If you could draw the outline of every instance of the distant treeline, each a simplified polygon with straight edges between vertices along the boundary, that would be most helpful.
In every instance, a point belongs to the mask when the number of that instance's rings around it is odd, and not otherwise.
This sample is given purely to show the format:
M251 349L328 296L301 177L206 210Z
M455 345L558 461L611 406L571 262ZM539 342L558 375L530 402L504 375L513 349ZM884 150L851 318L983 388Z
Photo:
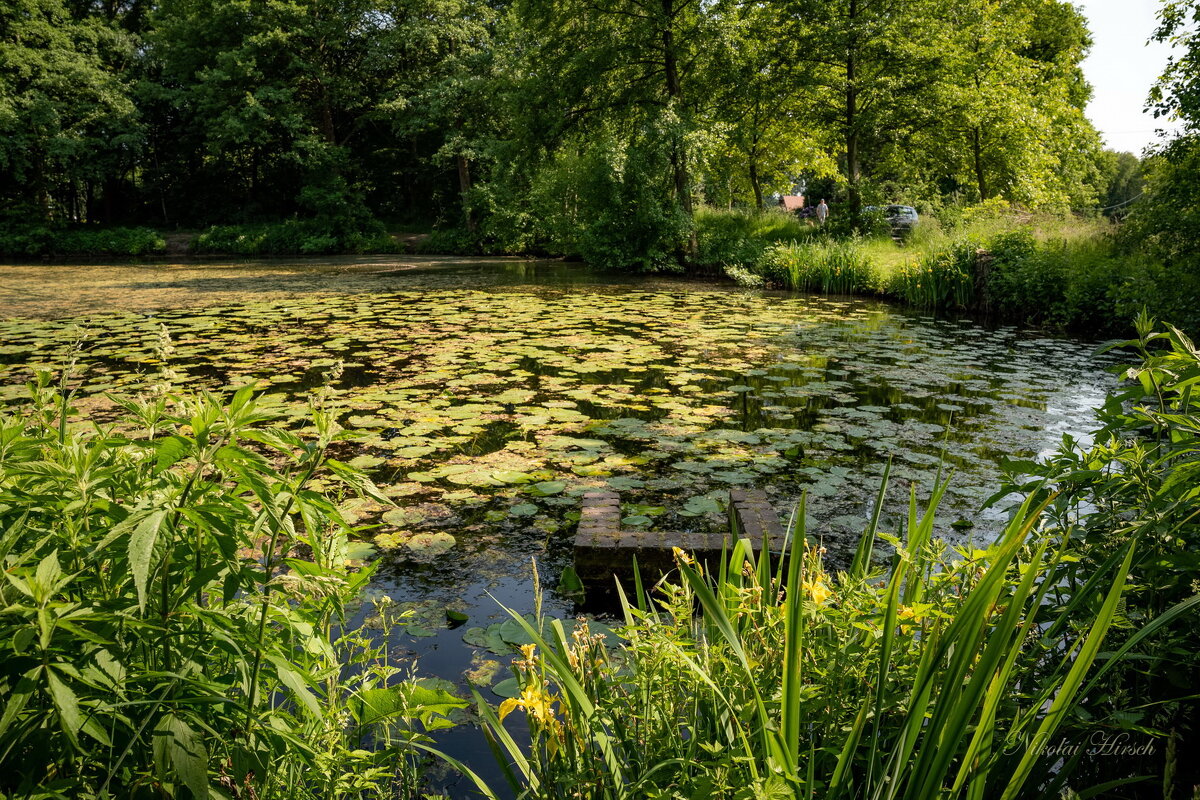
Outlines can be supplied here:
M1067 0L711 0L200 0L10 0L0 13L0 226L147 225L162 229L299 220L298 245L316 249L373 240L381 223L449 227L495 249L579 254L595 262L628 266L664 263L696 251L691 216L698 205L763 207L775 192L835 198L851 218L863 205L901 201L927 207L999 197L1035 209L1089 209L1123 203L1141 190L1138 159L1105 151L1083 111L1091 92L1079 67L1091 40L1082 14Z

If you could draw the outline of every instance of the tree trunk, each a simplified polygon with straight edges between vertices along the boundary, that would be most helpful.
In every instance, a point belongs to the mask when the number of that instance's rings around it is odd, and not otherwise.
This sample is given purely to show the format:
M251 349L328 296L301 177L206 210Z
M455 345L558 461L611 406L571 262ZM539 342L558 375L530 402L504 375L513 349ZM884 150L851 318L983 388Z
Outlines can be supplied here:
M698 250L698 245L694 228L690 224L693 214L693 209L685 143L681 136L677 135L672 147L671 158L676 196L685 215L689 222L689 240L683 260L694 258ZM667 94L678 113L682 113L683 96L672 27L674 16L673 0L662 0L663 22L662 38L664 67Z
M973 130L973 146L974 166L976 175L978 192L981 201L985 201L989 198L989 194L982 157L981 134L980 128L977 125Z
M751 156L749 163L749 177L754 194L756 206L757 210L761 213L764 209L764 204L762 191L755 156Z
M854 229L858 229L861 206L859 138L858 134L855 42L851 40L847 49L846 64L846 174L848 185L849 216ZM858 0L850 0L848 15L852 23L857 20Z
M457 165L462 205L466 225L468 232L475 233L477 224L469 203L469 192L471 188L471 182L468 159L460 153L457 157Z

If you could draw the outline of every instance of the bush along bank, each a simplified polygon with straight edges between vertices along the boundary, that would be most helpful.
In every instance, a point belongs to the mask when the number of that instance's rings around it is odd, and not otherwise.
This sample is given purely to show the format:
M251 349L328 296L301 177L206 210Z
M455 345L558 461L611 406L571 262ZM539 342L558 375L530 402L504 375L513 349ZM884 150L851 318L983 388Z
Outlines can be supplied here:
M746 286L766 286L827 293L874 295L897 300L921 310L969 312L1008 322L1043 326L1090 335L1117 334L1142 308L1150 308L1188 331L1200 330L1200 277L1185 271L1168 270L1152 259L1119 251L1112 242L1102 239L1039 239L1031 230L1016 230L978 239L965 238L927 248L898 249L893 243L859 239L788 242L768 245L753 260L723 264L727 275ZM888 251L889 259L879 258L880 251Z
M56 228L40 226L0 226L0 257L13 258L59 256L102 256L133 257L165 253L167 244L165 238L153 229L140 227L74 228Z

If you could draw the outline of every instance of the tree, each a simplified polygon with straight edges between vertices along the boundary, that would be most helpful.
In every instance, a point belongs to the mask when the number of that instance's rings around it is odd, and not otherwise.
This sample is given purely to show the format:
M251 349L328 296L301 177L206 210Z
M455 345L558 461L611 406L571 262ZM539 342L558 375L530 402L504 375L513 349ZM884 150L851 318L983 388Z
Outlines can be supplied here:
M745 187L759 212L764 208L764 191L773 190L789 194L800 173L825 174L836 172L836 164L827 154L833 142L814 117L814 95L808 82L799 71L786 36L787 19L781 6L769 3L747 3L715 8L713 25L717 33L710 48L709 73L706 80L708 102L702 109L708 134L700 149L704 152L710 197L723 189L730 203L736 193L734 187Z
M1179 52L1169 59L1163 74L1151 92L1147 107L1156 117L1177 120L1182 128L1180 134L1160 146L1146 162L1146 195L1129 216L1126 233L1130 241L1163 259L1169 266L1183 268L1194 274L1200 273L1200 197L1195 189L1200 183L1200 0L1167 0L1163 3L1154 39L1172 43Z
M18 213L35 215L45 222L82 221L90 218L88 201L97 185L130 170L140 152L141 137L135 109L124 80L108 66L118 59L114 53L132 57L131 41L95 20L74 20L61 0L10 0L0 11L0 199L18 208Z
M930 92L941 80L944 67L941 44L947 40L939 0L792 0L788 7L792 25L788 38L795 43L795 62L809 64L813 69L796 73L816 87L818 99L817 112L820 123L836 131L842 143L840 157L848 194L850 218L857 220L861 212L864 173L871 170L876 156L886 147L903 150L914 128L926 123Z
M1029 206L1086 207L1094 203L1094 160L1100 140L1082 112L1090 92L1078 67L1090 41L1080 13L1064 3L1035 0L965 0L948 9L951 37L943 44L943 71L929 98L930 115L915 126L910 148L893 156L887 168L904 182L963 192L974 201L1000 197Z
M697 126L696 112L704 83L706 47L712 38L711 8L698 0L564 0L554 3L525 0L518 6L522 22L529 33L530 50L521 65L524 75L520 91L528 107L538 109L523 121L527 145L551 153L562 147L586 147L589 140L602 141L612 156L613 176L620 179L626 155L638 160L638 171L661 160L669 169L669 182L653 217L673 221L678 214L690 222L692 212L694 156L692 138ZM678 244L680 260L696 250L694 234ZM677 226L673 222L663 229L663 236L674 236ZM610 148L614 142L621 143L617 152Z

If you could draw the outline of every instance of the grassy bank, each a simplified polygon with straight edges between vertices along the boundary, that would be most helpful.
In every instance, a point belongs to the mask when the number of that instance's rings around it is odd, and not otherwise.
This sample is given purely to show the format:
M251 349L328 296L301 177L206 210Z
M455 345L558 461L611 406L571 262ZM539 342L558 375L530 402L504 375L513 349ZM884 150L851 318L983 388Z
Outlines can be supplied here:
M1142 308L1150 308L1187 330L1200 330L1200 277L1184 270L1169 270L1157 261L1121 246L1113 226L1108 221L1015 213L1005 207L995 206L954 211L944 222L930 215L906 240L897 243L888 236L838 236L774 212L762 215L708 212L696 216L701 262L718 267L743 285L764 285L806 291L882 296L924 310L974 312L1007 322L1045 326L1090 335L1118 334Z

